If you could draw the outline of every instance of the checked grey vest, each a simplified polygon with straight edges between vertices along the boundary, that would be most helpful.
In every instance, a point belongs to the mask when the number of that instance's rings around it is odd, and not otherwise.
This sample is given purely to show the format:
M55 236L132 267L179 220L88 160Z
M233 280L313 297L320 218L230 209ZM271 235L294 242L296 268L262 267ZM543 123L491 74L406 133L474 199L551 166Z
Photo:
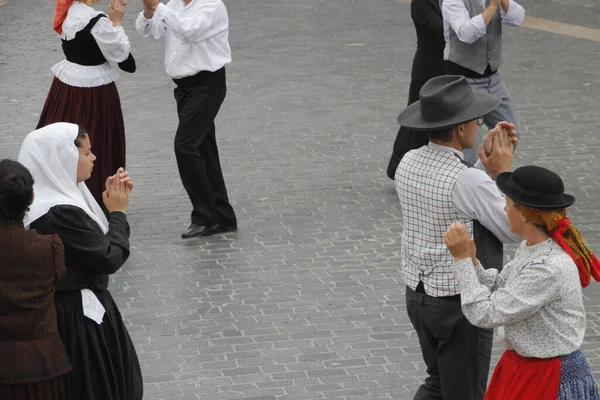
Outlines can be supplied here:
M502 60L502 32L501 7L499 7L496 15L487 27L487 33L473 43L470 44L460 41L456 33L451 27L449 30L449 38L448 44L449 48L448 59L453 62L463 67L483 75L489 63L492 71L498 71ZM480 4L479 0L463 0L471 18L482 13L484 9ZM486 6L490 3L486 0Z
M484 267L502 269L503 255L503 245L495 236L477 221L465 218L455 207L452 200L452 190L460 174L468 167L455 153L436 149L428 145L408 152L400 162L395 178L396 189L401 205L403 217L403 225L401 255L403 276L406 284L414 290L419 282L423 282L426 294L436 297L451 296L461 293L452 270L453 259L444 242L443 235L452 222L463 222L475 239L477 250L477 257Z

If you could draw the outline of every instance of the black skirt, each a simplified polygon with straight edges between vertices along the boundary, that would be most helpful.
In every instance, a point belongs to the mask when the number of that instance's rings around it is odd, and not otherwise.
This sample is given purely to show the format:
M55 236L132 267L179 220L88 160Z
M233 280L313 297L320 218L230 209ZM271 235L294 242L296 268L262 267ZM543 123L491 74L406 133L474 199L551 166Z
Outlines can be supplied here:
M50 379L39 382L22 384L0 384L0 399L21 400L72 400L69 396L69 388L68 375L63 375Z
M84 316L83 311L81 292L60 292L55 295L55 303L57 311L58 329L74 370L69 373L69 387L72 400L141 400L143 395L143 383L140 365L135 349L115 302L108 290L94 292L106 311L101 325Z

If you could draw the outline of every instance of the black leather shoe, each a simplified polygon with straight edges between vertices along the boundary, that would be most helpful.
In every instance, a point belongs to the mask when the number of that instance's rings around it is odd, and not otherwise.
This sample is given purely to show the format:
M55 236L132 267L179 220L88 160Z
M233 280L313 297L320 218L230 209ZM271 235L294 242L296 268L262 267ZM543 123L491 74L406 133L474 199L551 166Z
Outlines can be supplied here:
M237 231L237 223L230 223L232 224L224 223L219 223L214 230L214 233L221 233L232 232Z
M220 226L217 224L208 226L193 224L191 224L187 230L181 235L182 239L187 239L196 237L201 236L206 236L214 234L214 230Z

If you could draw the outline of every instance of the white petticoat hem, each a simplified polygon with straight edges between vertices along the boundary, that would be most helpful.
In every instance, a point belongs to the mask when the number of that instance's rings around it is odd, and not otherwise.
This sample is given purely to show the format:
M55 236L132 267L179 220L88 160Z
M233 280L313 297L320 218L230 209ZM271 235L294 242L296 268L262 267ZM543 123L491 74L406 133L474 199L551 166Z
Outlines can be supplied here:
M120 76L117 70L108 62L98 66L85 66L73 63L65 59L52 67L51 70L55 77L65 84L76 87L96 87L108 84L117 80Z

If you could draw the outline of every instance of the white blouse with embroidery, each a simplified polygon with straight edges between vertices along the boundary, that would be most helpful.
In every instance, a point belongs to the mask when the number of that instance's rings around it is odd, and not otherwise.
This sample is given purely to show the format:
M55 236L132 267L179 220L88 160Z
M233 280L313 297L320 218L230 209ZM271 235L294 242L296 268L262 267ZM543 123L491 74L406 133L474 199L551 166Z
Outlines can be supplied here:
M111 62L116 63L123 62L128 58L130 51L129 39L121 26L114 26L108 18L100 18L90 31L107 62L98 66L85 66L73 63L65 59L52 67L53 74L62 82L68 85L78 87L98 87L113 82L120 76L116 68L112 66ZM62 26L63 31L60 37L65 40L72 40L77 33L87 26L91 19L102 13L87 5L76 1L69 9L67 16Z
M528 246L525 241L521 243L513 259L503 269L499 274L497 269L484 270L480 265L474 267L471 259L464 259L454 264L453 268L461 290L462 310L469 321L478 327L489 328L504 326L506 347L525 357L551 358L572 353L580 348L585 334L586 318L578 270L573 260L554 240L549 239L536 245Z

